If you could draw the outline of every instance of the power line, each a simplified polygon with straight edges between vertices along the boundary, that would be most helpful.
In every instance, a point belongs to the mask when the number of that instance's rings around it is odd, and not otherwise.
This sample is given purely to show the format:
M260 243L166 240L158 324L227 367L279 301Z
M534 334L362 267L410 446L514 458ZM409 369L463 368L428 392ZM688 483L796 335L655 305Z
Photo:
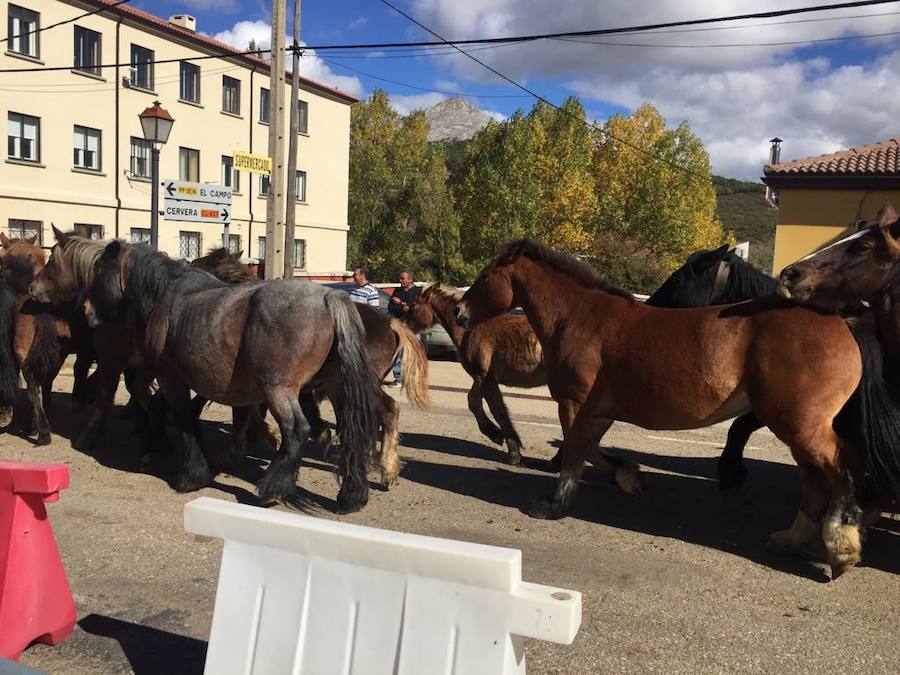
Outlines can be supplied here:
M129 2L132 0L120 0L113 4L104 6L69 19L58 22L45 27L14 35L8 35L6 38L0 39L0 44L6 43L15 38L21 38L25 37L58 27L101 12Z
M857 1L788 9L700 19L693 19L623 27L490 38L482 38L450 41L445 39L437 41L352 44L310 45L298 48L307 51L368 50L414 47L430 47L470 45L514 44L554 38L578 38L629 33L638 33L673 28L756 19L773 18L815 12L829 11L894 3L900 0L855 0ZM253 55L269 53L270 49L201 56L185 59L169 59L152 62L160 64L183 61L192 61ZM0 73L70 70L70 66L0 69ZM105 64L94 67L98 69L127 66L131 63L117 64ZM111 5L95 12L115 6ZM415 22L412 18L404 14L407 18Z
M592 129L597 131L611 139L646 155L656 160L667 164L678 170L707 180L709 176L699 173L629 142L614 136L607 131L599 128L593 123L583 120L551 102L544 97L536 93L455 45L451 45L461 53L504 80L558 111L569 116ZM383 3L421 28L439 39L444 40L441 36L427 27L386 0L379 0Z
M900 35L900 31L864 35L842 36L803 40L762 43L699 44L669 44L647 43L631 43L585 40L573 38L550 38L558 41L591 45L647 48L682 49L736 48L748 48L804 45L829 42L891 37Z

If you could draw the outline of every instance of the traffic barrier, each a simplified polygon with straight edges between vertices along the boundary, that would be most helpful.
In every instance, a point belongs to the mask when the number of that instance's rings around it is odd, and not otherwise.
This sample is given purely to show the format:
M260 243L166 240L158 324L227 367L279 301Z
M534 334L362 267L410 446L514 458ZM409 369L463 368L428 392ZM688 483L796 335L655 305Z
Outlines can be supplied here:
M0 461L0 658L17 659L28 645L36 641L53 645L66 638L73 631L76 619L76 610L44 504L59 500L59 491L69 487L69 473L67 465Z
M564 644L572 643L581 623L581 593L521 581L521 552L517 550L395 532L231 503L204 497L185 505L185 527L188 532L225 539L205 672L219 674L241 673L392 674L454 673L461 675L525 673L524 637Z

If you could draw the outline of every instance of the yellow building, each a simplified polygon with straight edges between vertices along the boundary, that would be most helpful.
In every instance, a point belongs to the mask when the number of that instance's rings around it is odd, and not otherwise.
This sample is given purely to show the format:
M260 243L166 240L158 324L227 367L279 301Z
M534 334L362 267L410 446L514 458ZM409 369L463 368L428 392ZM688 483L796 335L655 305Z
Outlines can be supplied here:
M775 275L789 264L852 231L858 219L872 219L886 200L900 206L900 141L894 139L830 154L767 165L763 182L775 193L778 206L778 214L773 269Z
M167 21L124 4L111 9L116 0L0 0L0 9L11 37L0 49L0 112L7 120L7 144L0 167L0 228L13 236L37 234L45 248L53 245L51 223L64 230L73 228L93 237L149 241L150 213L150 153L137 115L158 99L176 120L167 144L161 147L160 178L230 185L234 190L229 247L251 258L264 256L267 177L231 170L232 154L239 151L268 155L268 63L197 32L194 17L179 15ZM309 79L300 79L300 133L298 153L295 265L298 275L329 276L346 268L350 106L355 97ZM174 257L192 258L222 244L223 225L172 221L159 217L159 247ZM68 21L64 24L35 33L30 31ZM7 72L21 68L42 70L31 72ZM290 101L290 80L284 100Z

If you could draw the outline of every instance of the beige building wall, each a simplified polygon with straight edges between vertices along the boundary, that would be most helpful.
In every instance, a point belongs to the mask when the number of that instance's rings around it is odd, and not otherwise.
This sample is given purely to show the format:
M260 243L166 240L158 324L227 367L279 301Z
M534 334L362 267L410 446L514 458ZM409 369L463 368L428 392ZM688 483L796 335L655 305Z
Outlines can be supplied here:
M823 246L851 232L858 219L872 219L886 200L900 205L900 191L880 190L804 189L779 189L778 193L779 199L778 220L772 274L776 275L787 266Z
M108 11L39 33L39 58L30 59L10 53L0 53L0 68L66 66L62 71L0 74L0 110L5 126L10 112L40 118L40 157L36 163L11 160L4 143L0 173L0 230L8 231L10 219L42 221L44 247L53 246L51 223L66 231L78 223L102 226L102 237L130 239L132 228L150 228L150 180L130 173L131 137L143 138L138 114L158 99L176 120L168 142L160 150L160 179L179 179L179 147L199 150L199 182L222 183L222 158L240 150L267 156L269 126L260 120L260 89L270 87L266 67L235 57L194 61L200 68L200 105L179 100L180 68L179 62L155 64L152 90L145 91L122 85L131 68L107 68L97 77L72 70L75 25L101 33L101 63L130 63L132 43L154 51L155 60L184 59L222 53L191 38L175 35L130 16ZM306 239L306 267L297 270L297 275L326 275L346 269L347 205L349 166L349 129L351 96L301 83L300 99L308 102L308 133L300 135L298 167L307 172L306 200L296 206L297 239ZM238 235L245 257L258 257L260 237L265 235L266 199L259 194L259 176L240 172L240 189L234 193L230 234ZM171 221L159 216L159 249L179 258L179 232L199 232L203 251L222 245L221 225ZM97 172L73 168L73 125L101 130L101 166ZM97 9L97 4L55 0L20 0L10 3L38 12L42 27ZM240 80L240 110L237 116L222 111L223 75ZM0 14L6 27L9 1L0 0Z

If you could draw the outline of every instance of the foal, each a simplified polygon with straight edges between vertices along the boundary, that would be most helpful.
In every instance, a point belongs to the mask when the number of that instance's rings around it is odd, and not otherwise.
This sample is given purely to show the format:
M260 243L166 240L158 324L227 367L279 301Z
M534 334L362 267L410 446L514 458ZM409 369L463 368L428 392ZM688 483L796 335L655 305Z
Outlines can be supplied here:
M875 450L865 445L858 447L836 433L834 423L840 412L868 405L870 371L864 370L861 351L872 347L863 340L858 344L844 320L773 298L720 308L665 310L642 305L629 294L608 284L589 266L526 239L508 246L487 266L461 301L459 316L476 322L522 306L544 349L551 393L572 420L564 429L561 472L555 494L534 504L529 513L540 518L560 518L570 506L586 457L616 419L651 429L682 429L702 427L751 411L789 447L800 468L802 495L800 510L791 529L771 535L771 542L785 548L819 551L822 544L834 579L860 560L862 515L855 506L855 483L865 480L859 468ZM594 457L609 473L617 468L604 457ZM893 446L876 451L895 454Z
M480 431L493 442L501 445L506 442L509 463L517 466L521 461L522 442L511 420L498 385L531 388L546 385L547 379L541 347L525 316L506 314L487 320L466 331L457 323L454 311L463 293L450 285L439 283L424 288L404 320L417 332L425 330L440 322L454 343L460 363L473 380L468 396L468 406L477 421ZM489 419L483 408L484 398L500 429Z

